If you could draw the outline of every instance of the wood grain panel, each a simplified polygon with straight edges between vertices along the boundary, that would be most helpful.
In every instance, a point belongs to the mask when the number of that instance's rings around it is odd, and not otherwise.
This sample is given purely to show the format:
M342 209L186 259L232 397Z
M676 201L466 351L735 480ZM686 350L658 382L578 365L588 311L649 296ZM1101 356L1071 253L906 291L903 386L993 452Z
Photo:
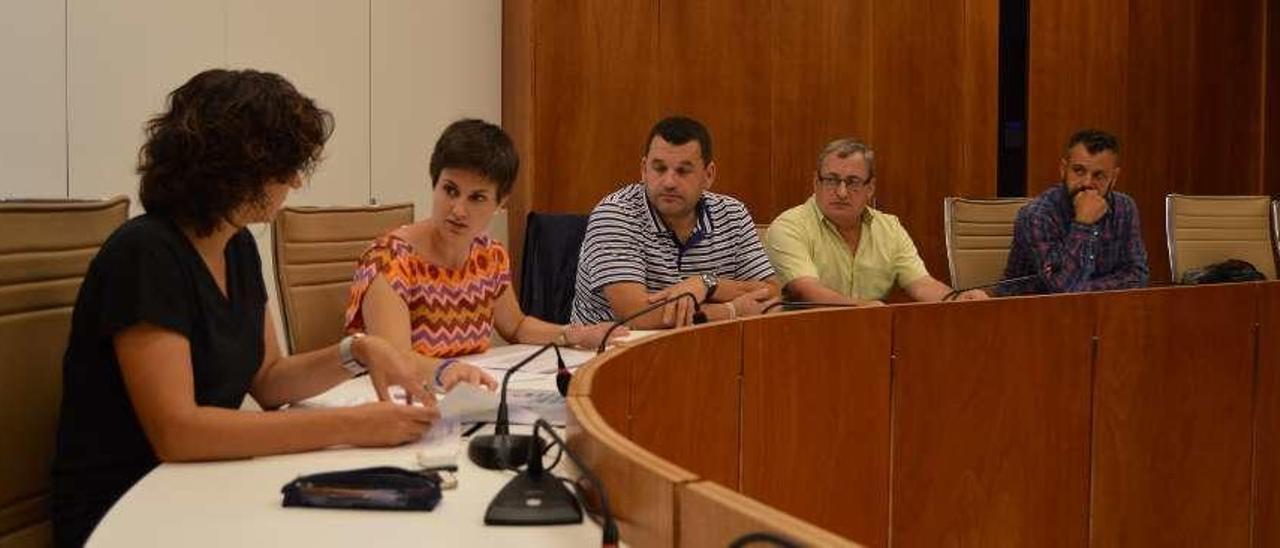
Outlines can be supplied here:
M868 0L817 2L809 0L773 0L771 27L773 42L771 65L772 211L755 211L757 222L767 222L783 211L806 200L813 192L812 182L818 154L826 143L837 138L853 136L868 141L872 126L871 93L871 56L872 2Z
M961 73L963 96L961 124L965 137L960 141L964 148L964 177L971 179L958 185L958 190L977 193L982 197L996 197L997 191L999 64L999 0L966 0L963 23L964 69ZM944 229L926 235L931 239L937 239L945 244ZM942 219L943 206L940 199L935 205L935 214ZM948 276L944 261L939 277Z
M871 546L888 545L889 402L891 327L891 308L799 312L743 321L743 474L742 493L833 532Z
M1261 149L1264 160L1264 193L1280 197L1280 155L1273 152L1280 148L1280 91L1280 0L1267 0L1264 17L1266 22L1265 40L1266 40L1264 89L1263 93L1265 117L1264 129L1265 133Z
M1260 302L1260 323L1257 340L1259 345L1257 375L1256 379L1257 387L1253 421L1254 435L1253 475L1254 479L1253 510L1253 547L1280 546L1280 335L1280 283L1270 283L1263 287Z
M659 117L678 113L688 115L704 123L710 129L718 175L712 190L734 196L744 202L758 222L768 222L779 210L773 205L770 184L772 147L769 61L771 57L771 0L724 0L697 2L678 0L660 0L657 71L653 81L659 90L658 101Z
M1077 295L963 303L905 305L894 310L893 423L891 541L894 546L1077 546L1085 544L1088 530L1089 422L1091 339L1096 309L1092 296Z
M589 212L604 195L625 183L638 180L645 136L658 117L655 82L667 68L656 63L659 18L657 0L559 0L534 2L536 28L534 97L536 101L535 126L539 157L533 176L536 190L532 206L535 211L566 212Z
M996 110L995 88L977 83L997 79L996 67L986 52L969 50L988 40L968 37L969 28L995 28L995 22L986 20L998 14L993 0L938 3L925 0L908 0L875 4L872 46L872 109L875 120L871 141L877 153L878 184L876 192L880 207L901 218L931 273L946 278L942 204L947 195L986 196L995 195L995 117L976 114L984 108ZM990 155L991 160L970 161L970 155Z
M1172 3L1159 0L1130 0L1130 21L1127 104L1128 113L1126 132L1123 136L1122 173L1116 188L1132 195L1140 213L1152 280L1169 280L1169 267L1163 218L1165 194L1173 192L1185 192L1189 185L1189 163L1191 158L1189 121L1194 107L1189 99L1195 66L1189 64L1193 56L1190 3ZM1213 108L1209 104L1199 108Z
M661 457L704 478L734 489L739 488L739 379L741 364L741 331L739 322L723 322L668 333L646 341L634 349L650 352L644 359L633 363L629 414L631 425L630 440Z
M1059 167L1063 144L1075 130L1091 127L1109 130L1124 139L1126 135L1127 93L1127 73L1129 57L1132 53L1129 47L1129 3L1125 1L1113 2L1083 2L1076 0L1037 0L1030 3L1030 31L1028 87L1028 195L1034 196L1060 180Z
M1108 294L1100 306L1094 406L1094 435L1091 544L1097 546L1125 546L1130 545L1245 546L1249 540L1251 409L1254 356L1252 332L1259 286L1244 285L1154 290Z
M1264 0L1236 0L1226 5L1209 0L1197 0L1187 3L1192 12L1194 78L1191 83L1190 98L1193 106L1188 146L1195 156L1189 163L1187 192L1199 194L1255 195L1261 193L1262 156L1257 145L1262 137L1262 104Z
M513 286L519 290L520 284L523 244L526 224L525 219L531 207L535 193L533 176L538 164L538 139L534 129L534 119L537 109L534 97L534 41L535 29L533 3L524 1L502 3L502 109L501 124L512 140L521 161L521 166L511 195L507 202L508 251L511 256Z
M699 481L683 484L677 489L678 505L680 514L677 546L699 547L704 546L727 546L745 534L756 532L767 532L784 537L803 546L844 547L856 547L860 545L796 517L787 514L712 482Z
M605 424L588 397L571 396L566 400L571 416L568 426L567 442L574 451L595 473L606 487L611 509L618 524L621 537L631 546L675 546L677 509L676 492L679 485L696 480L694 475L665 461L643 448L627 440Z

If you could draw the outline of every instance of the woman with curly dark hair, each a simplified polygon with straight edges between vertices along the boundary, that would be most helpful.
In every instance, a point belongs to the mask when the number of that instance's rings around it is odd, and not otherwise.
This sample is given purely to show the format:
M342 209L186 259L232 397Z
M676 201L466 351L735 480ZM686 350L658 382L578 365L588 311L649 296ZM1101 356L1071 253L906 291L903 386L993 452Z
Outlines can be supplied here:
M197 75L169 95L168 109L146 124L147 139L139 154L140 196L146 213L123 224L105 243L89 268L76 302L64 368L63 396L53 477L54 539L62 546L81 545L114 502L161 461L201 461L303 451L336 445L389 446L416 440L438 417L433 398L423 387L431 378L414 360L379 337L350 336L328 349L282 357L269 313L257 247L245 224L271 221L287 195L319 161L323 146L332 131L332 117L279 75L249 70L210 70ZM382 401L351 408L286 412L239 411L246 393L268 409L314 396L367 369ZM387 400L387 385L401 385L419 405L397 405Z

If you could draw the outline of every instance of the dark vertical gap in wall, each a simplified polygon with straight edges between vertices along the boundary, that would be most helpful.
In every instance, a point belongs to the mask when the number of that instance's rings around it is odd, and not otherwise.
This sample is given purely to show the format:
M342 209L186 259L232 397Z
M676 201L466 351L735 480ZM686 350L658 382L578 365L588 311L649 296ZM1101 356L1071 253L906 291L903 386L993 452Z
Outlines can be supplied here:
M1027 196L1027 134L1029 51L1029 20L1030 0L1000 0L999 13L998 80L998 134L997 195L1001 197Z

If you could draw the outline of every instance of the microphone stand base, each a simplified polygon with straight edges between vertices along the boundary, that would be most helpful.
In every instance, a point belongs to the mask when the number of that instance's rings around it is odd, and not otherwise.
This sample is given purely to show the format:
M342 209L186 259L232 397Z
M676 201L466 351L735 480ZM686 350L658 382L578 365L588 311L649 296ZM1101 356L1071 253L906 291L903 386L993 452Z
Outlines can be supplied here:
M549 525L581 523L583 519L582 511L575 497L556 476L546 472L533 476L526 471L516 476L498 493L490 504L485 515L485 525Z

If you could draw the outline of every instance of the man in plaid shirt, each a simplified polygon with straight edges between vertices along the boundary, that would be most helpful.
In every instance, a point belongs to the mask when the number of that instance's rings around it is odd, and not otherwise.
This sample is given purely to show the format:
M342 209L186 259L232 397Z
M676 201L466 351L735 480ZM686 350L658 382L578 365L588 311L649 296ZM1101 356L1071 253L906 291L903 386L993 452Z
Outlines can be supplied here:
M1112 190L1119 175L1119 142L1114 136L1102 131L1087 129L1075 133L1068 141L1060 167L1062 183L1047 190L1019 211L1016 221L1013 241L1004 276L1009 281L995 290L1003 295L1076 292L1145 287L1149 278L1147 255L1142 240L1137 207L1130 196Z

